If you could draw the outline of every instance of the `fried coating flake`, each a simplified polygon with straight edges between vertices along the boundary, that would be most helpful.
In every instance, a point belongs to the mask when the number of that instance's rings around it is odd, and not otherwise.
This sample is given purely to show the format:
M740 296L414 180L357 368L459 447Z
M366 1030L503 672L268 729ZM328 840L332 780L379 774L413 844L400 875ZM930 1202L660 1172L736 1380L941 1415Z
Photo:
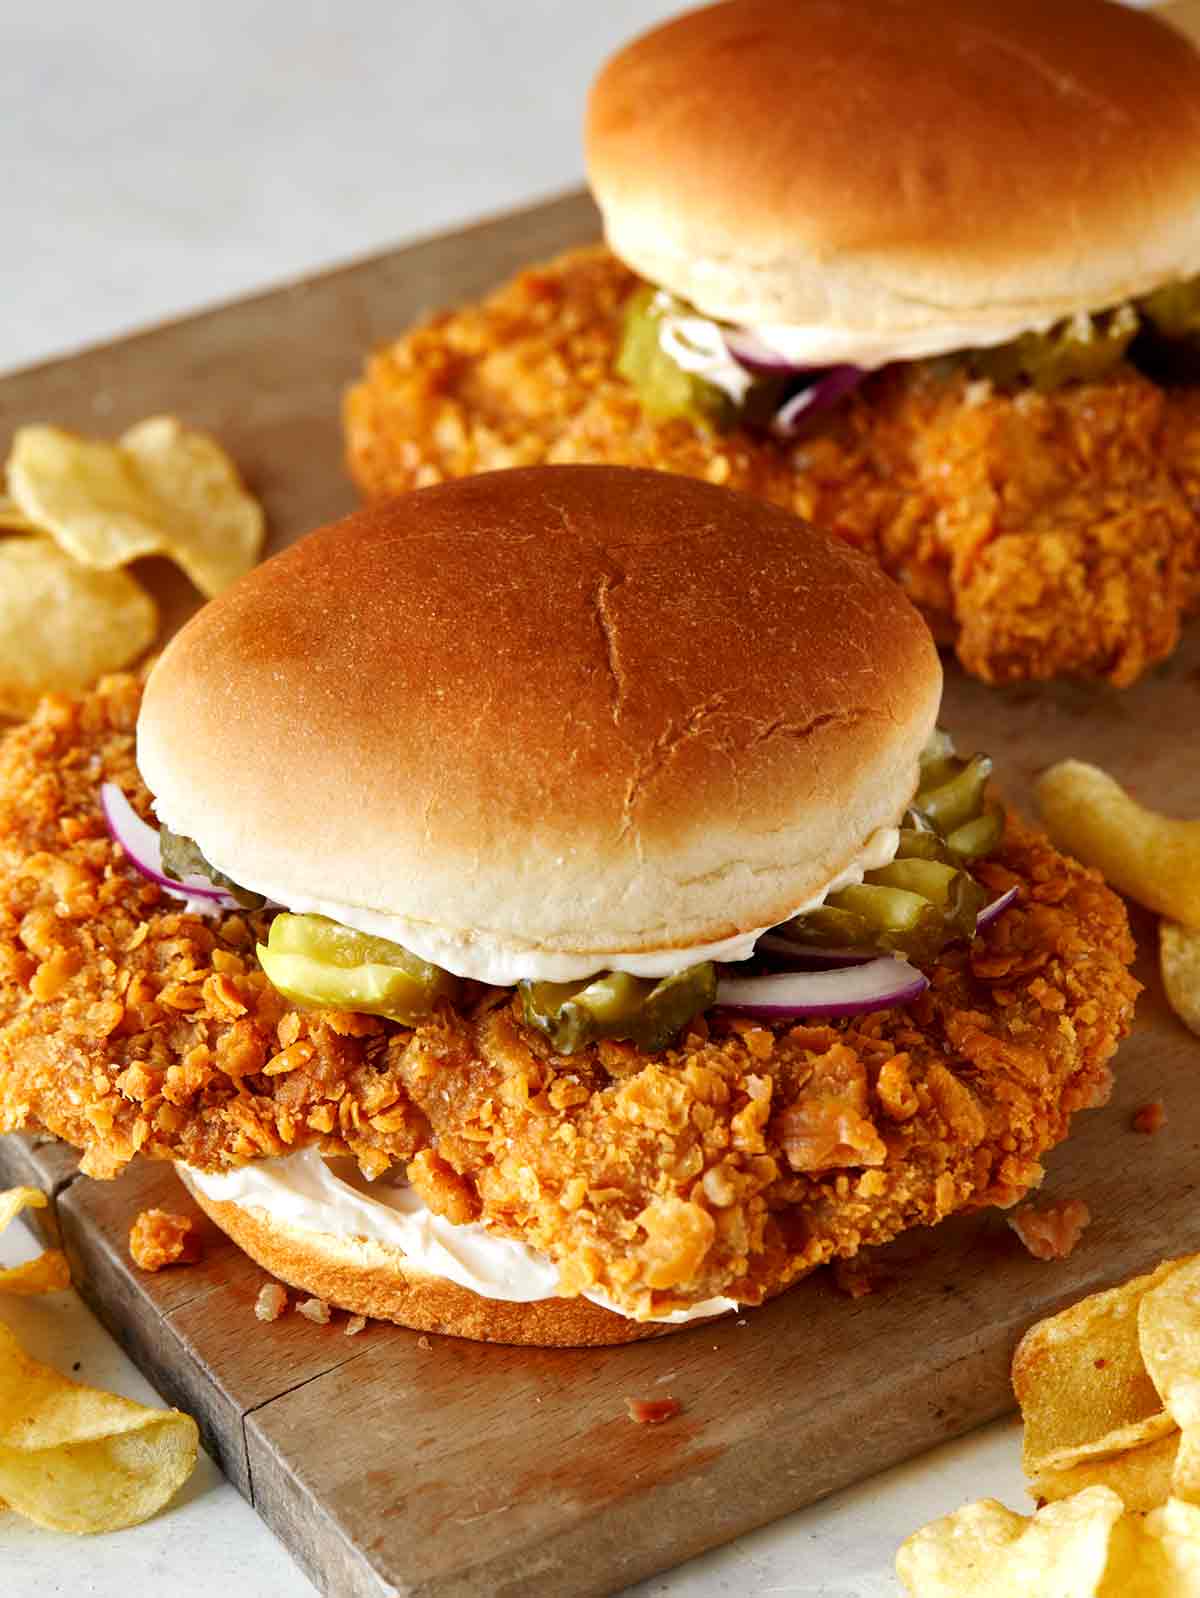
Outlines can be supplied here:
M907 363L878 372L806 437L790 444L741 428L717 435L687 420L652 421L615 367L623 309L639 281L605 249L592 246L524 272L481 303L435 317L376 353L344 406L349 467L363 493L373 497L483 470L552 462L600 462L653 467L706 479L777 502L871 553L923 609L941 642L953 642L965 669L992 683L1078 674L1127 685L1175 648L1182 618L1200 602L1200 390L1164 390L1125 364L1104 381L1072 384L1050 394L1000 392L951 361Z
M913 1006L826 1025L767 1025L713 1014L696 1022L675 1048L654 1057L612 1040L566 1058L525 1025L511 993L475 987L468 1002L413 1029L365 1015L295 1010L268 983L252 955L264 915L198 919L134 873L104 830L97 789L111 778L148 817L150 801L133 764L139 681L115 676L77 703L54 697L0 746L0 1131L38 1124L80 1146L89 1173L112 1177L137 1153L216 1171L311 1144L331 1155L352 1155L370 1176L399 1165L432 1208L456 1221L476 1219L551 1256L569 1293L596 1287L633 1315L659 1314L722 1293L753 1304L817 1266L963 1208L1016 1201L1041 1178L1040 1155L1066 1135L1071 1113L1108 1097L1110 1057L1129 1024L1137 986L1126 968L1134 953L1123 906L1096 874L1056 853L1042 837L1012 820L1001 854L978 869L994 894L1017 885L1020 898L970 947L950 948L930 972L931 988Z
M195 1263L201 1257L202 1245L193 1218L151 1207L136 1216L129 1235L129 1250L134 1263L142 1270L153 1273L171 1265Z

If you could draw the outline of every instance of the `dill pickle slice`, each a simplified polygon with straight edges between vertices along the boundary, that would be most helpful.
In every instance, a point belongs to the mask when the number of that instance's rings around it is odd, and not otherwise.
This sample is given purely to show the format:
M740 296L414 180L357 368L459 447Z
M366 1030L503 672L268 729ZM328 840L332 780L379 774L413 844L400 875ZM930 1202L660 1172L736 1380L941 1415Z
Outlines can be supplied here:
M716 1002L716 967L709 961L656 981L614 971L594 978L572 983L525 982L519 984L525 1021L542 1032L559 1053L569 1055L604 1038L631 1041L650 1053L665 1049L691 1019Z
M953 879L960 874L959 868L931 859L910 858L893 860L890 864L867 873L865 881L868 885L878 885L900 889L919 895L944 910L948 904Z
M271 983L292 1002L305 1007L338 1009L380 1015L409 1025L432 1014L440 1000L454 1000L460 991L459 980L435 965L421 960L396 943L349 929L323 916L281 913L273 920L266 945L257 945L258 960Z
M830 896L829 904L862 916L871 933L871 946L882 952L902 954L917 961L927 961L935 958L947 941L945 919L939 909L921 894L897 887L866 883L842 889Z
M876 948L876 933L868 924L864 917L849 910L838 908L826 903L774 929L779 934L801 945L829 948Z
M1006 387L1026 378L1039 391L1047 392L1071 382L1096 381L1111 372L1123 359L1139 328L1138 313L1127 303L1099 314L1080 313L1059 322L1043 333L1029 332L999 347L969 351L969 361L976 372Z
M967 821L951 831L946 838L946 845L960 860L969 861L983 858L997 847L1002 839L1005 826L1005 814L1002 806L995 803L987 804L981 814Z
M829 896L827 903L835 908L848 910L862 917L869 927L879 934L916 932L928 917L928 912L934 908L922 894L896 887L865 883L844 888Z
M947 844L938 833L932 830L907 826L899 829L899 842L895 860L919 860L936 861L946 865L953 865L957 863Z
M734 425L738 412L728 394L692 373L686 372L663 350L660 341L661 310L657 306L658 291L647 285L632 296L626 308L616 369L635 389L646 413L660 421L678 417L722 430Z
M888 865L868 874L867 883L903 889L921 895L937 908L941 915L945 931L943 944L957 935L969 939L974 936L978 914L987 901L987 891L959 866L925 859L897 859Z
M1165 285L1138 301L1139 309L1163 338L1174 341L1200 340L1200 277Z
M955 775L933 787L920 786L911 806L944 837L982 812L984 791L994 765L989 756L977 754L964 764Z
M264 896L243 888L226 875L216 870L205 857L194 840L184 835L175 834L165 827L159 827L160 857L164 874L178 882L190 875L206 876L213 884L229 893L242 908L249 910L261 908L266 902Z

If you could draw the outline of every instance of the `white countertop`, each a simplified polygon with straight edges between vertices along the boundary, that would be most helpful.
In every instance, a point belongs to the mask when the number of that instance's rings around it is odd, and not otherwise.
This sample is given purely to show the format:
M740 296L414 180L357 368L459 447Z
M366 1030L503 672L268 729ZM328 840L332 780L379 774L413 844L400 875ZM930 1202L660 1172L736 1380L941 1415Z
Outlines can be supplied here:
M141 0L45 0L0 8L0 102L4 107L4 246L0 254L0 371L30 363L153 321L575 185L582 178L578 131L584 88L595 66L621 39L679 8L675 0L610 0L599 6L536 0L310 0L214 0L188 8ZM640 1598L784 1594L797 1598L895 1598L894 1550L912 1529L970 1498L993 1495L1026 1510L1016 1426L1002 1422L635 1589ZM146 1527L83 1542L43 1531L0 1512L0 1591L15 1598L120 1598L158 1583L175 1598L279 1598L312 1590L278 1543L206 1459L177 1504ZM149 1399L148 1386L72 1293L43 1300L0 1300L0 1311L35 1355L101 1385ZM28 1234L17 1225L0 1242L2 1264L33 1252Z

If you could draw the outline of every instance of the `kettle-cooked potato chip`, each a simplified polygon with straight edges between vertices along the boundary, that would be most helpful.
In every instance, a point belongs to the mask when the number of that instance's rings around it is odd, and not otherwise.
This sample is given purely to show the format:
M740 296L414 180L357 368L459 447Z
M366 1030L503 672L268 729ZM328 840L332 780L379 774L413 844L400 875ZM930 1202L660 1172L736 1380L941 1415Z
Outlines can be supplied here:
M36 1258L0 1272L0 1292L21 1296L38 1295L62 1290L70 1285L70 1271L65 1257L58 1249L49 1249ZM0 1191L0 1232L4 1231L13 1218L25 1208L45 1208L48 1202L46 1195L34 1187L19 1187Z
M1098 1598L1196 1598L1200 1591L1200 1512L1194 1506L1172 1499L1143 1518L1129 1514L1114 1528L1107 1571Z
M47 1196L38 1188L23 1186L0 1191L0 1232L4 1231L8 1225L23 1209L29 1208L44 1209L48 1203Z
M1167 1000L1176 1014L1192 1032L1200 1034L1200 931L1163 918L1160 924L1160 966Z
M1115 1491L1130 1511L1143 1513L1161 1506L1172 1493L1177 1458L1181 1439L1178 1429L1172 1429L1166 1436L1119 1454L1087 1459L1065 1468L1051 1469L1043 1465L1029 1480L1029 1491L1039 1501L1048 1502L1070 1497L1088 1487L1103 1485Z
M1138 1446L1162 1435L1164 1402L1144 1364L1138 1333L1138 1310L1146 1295L1179 1269L1179 1262L1169 1261L1147 1274L1087 1298L1032 1327L1019 1344L1013 1359L1013 1387L1025 1421L1024 1461L1027 1474L1036 1478L1045 1468L1061 1469L1086 1459L1097 1443L1126 1428L1150 1428L1130 1433L1128 1445Z
M62 1291L71 1285L70 1269L64 1253L57 1249L50 1249L33 1259L0 1271L0 1293L16 1296L33 1296Z
M149 595L125 572L91 570L72 559L47 537L0 537L0 714L29 715L45 692L79 693L99 676L129 664L153 642L158 626L157 608Z
M177 562L206 597L214 596L251 568L257 560L264 539L264 515L259 502L247 493L230 458L209 435L185 428L172 416L148 418L125 432L119 445L136 464L142 482L159 504L170 509L170 518L160 545L161 553Z
M192 1473L198 1453L198 1430L192 1418L174 1410L158 1410L81 1385L27 1357L11 1331L0 1322L0 1499L26 1518L53 1529L80 1534L113 1531L146 1520L169 1501Z
M1191 1258L1145 1295L1138 1311L1139 1343L1147 1371L1181 1430L1200 1429L1200 1258Z
M152 417L134 426L115 444L84 439L54 426L27 426L17 430L8 464L8 489L19 510L83 565L109 571L147 554L163 554L177 563L209 598L253 566L263 542L264 522L260 504L246 492L230 459L210 436L183 428L176 418Z
M1113 1531L1125 1511L1119 1496L1104 1487L1094 1487L1069 1499L1048 1505L1031 1518L1017 1515L992 1499L971 1504L913 1534L898 1552L895 1569L913 1598L1057 1598L1097 1598L1102 1589Z
M1152 910L1188 925L1200 926L1200 820L1170 817L1141 804L1101 768L1076 760L1063 760L1044 771L1036 783L1036 800L1043 824L1055 844L1103 873L1110 885Z
M36 532L37 528L8 495L0 492L0 532Z

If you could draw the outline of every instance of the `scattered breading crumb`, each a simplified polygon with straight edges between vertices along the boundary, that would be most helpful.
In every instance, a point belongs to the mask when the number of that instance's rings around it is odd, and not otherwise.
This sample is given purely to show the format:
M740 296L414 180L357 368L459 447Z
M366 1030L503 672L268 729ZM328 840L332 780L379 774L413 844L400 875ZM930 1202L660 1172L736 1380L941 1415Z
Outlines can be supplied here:
M1168 1123L1164 1104L1160 1101L1152 1101L1138 1108L1132 1119L1132 1126L1135 1131L1149 1135L1159 1132Z
M330 1319L330 1309L327 1303L316 1298L309 1298L297 1305L298 1312L313 1322L320 1325L327 1325Z
M679 1400L670 1396L659 1399L639 1399L626 1397L625 1401L630 1419L639 1424L655 1425L664 1423L680 1413L683 1407Z
M1088 1206L1081 1200L1069 1199L1049 1203L1039 1209L1031 1204L1024 1205L1009 1216L1007 1220L1031 1255L1042 1260L1062 1260L1071 1254L1092 1218Z
M367 1324L366 1317L362 1315L353 1315L347 1321L344 1327L344 1336L355 1336L362 1332Z
M142 1270L153 1273L169 1265L196 1263L202 1254L200 1235L192 1218L155 1208L139 1212L131 1228L129 1236L129 1250L134 1263Z
M285 1290L278 1282L268 1282L261 1287L255 1303L255 1314L258 1319L265 1322L272 1322L278 1319L285 1311L288 1305L288 1298Z
M421 1334L417 1340L417 1346L424 1351L429 1351L433 1347L430 1339L426 1334Z

